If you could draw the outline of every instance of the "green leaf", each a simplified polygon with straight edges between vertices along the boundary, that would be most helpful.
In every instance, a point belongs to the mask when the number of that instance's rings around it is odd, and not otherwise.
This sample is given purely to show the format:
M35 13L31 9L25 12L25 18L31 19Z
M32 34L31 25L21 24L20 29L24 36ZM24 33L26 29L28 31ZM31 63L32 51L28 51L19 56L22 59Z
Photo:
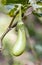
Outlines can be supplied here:
M27 4L29 0L7 0L7 4L12 3L14 3L19 4L19 3L23 4Z

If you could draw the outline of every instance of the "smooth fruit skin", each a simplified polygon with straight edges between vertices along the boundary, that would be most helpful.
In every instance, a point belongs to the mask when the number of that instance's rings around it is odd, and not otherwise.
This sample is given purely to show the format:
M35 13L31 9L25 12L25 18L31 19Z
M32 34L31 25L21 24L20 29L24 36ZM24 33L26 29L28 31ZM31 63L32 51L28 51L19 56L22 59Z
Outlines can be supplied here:
M26 43L26 39L24 27L20 25L23 25L22 21L21 23L19 23L20 28L19 26L18 31L18 36L15 44L13 48L13 54L16 56L18 56L22 54L25 49Z

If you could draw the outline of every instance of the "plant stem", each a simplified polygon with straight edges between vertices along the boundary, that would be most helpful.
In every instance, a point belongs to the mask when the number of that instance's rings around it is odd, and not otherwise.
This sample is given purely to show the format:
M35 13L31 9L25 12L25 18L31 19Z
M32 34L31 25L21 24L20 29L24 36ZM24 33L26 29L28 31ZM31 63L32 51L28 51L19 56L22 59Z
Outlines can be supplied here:
M11 30L13 29L11 28L13 28L17 25L17 21L14 25L9 28L6 29L6 30L1 37L1 41L2 41L6 34Z
M5 36L10 30L10 28L7 28L7 29L3 34L1 37L1 42Z
M14 15L13 18L10 23L8 27L9 28L10 28L16 16L19 12L19 10L17 10Z

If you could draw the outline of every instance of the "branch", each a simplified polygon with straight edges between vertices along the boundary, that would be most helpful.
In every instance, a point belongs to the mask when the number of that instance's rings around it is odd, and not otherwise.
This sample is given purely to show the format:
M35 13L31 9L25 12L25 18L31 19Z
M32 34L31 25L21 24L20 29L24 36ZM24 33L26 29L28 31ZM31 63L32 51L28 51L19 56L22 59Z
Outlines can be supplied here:
M10 28L7 28L7 29L3 34L1 37L1 42L5 36L10 30Z
M17 10L14 15L13 18L10 23L8 27L9 28L10 28L16 16L19 12L19 10Z
M2 41L6 34L11 30L13 29L11 28L13 28L17 25L17 21L14 25L9 28L6 29L6 30L1 37L1 41Z

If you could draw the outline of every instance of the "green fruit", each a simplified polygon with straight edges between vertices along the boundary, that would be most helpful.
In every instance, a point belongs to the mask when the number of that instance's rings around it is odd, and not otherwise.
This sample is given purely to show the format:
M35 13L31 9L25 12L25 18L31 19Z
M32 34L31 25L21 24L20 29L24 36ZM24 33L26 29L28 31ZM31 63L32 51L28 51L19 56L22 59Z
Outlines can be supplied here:
M17 28L18 26L18 36L16 42L13 47L13 54L16 56L18 56L22 54L25 48L26 44L26 38L25 33L24 26L23 22L19 22Z
M5 55L12 54L10 55L15 54L13 55L17 56L23 53L24 50L26 45L26 40L25 33L24 26L23 22L19 22L17 26L18 32L18 37L15 33L14 35L14 31L13 33L14 29L12 30L8 33L7 34L4 38L3 41L3 49L4 47L3 54ZM2 35L7 28L10 22L11 18L10 18L7 16L3 14L0 14L2 15L2 19L0 15L0 36ZM16 42L14 45L15 40ZM16 39L17 37L17 41ZM8 20L8 21L7 22L7 20ZM7 26L6 27L6 25L7 25ZM18 51L17 52L17 50L18 50Z

